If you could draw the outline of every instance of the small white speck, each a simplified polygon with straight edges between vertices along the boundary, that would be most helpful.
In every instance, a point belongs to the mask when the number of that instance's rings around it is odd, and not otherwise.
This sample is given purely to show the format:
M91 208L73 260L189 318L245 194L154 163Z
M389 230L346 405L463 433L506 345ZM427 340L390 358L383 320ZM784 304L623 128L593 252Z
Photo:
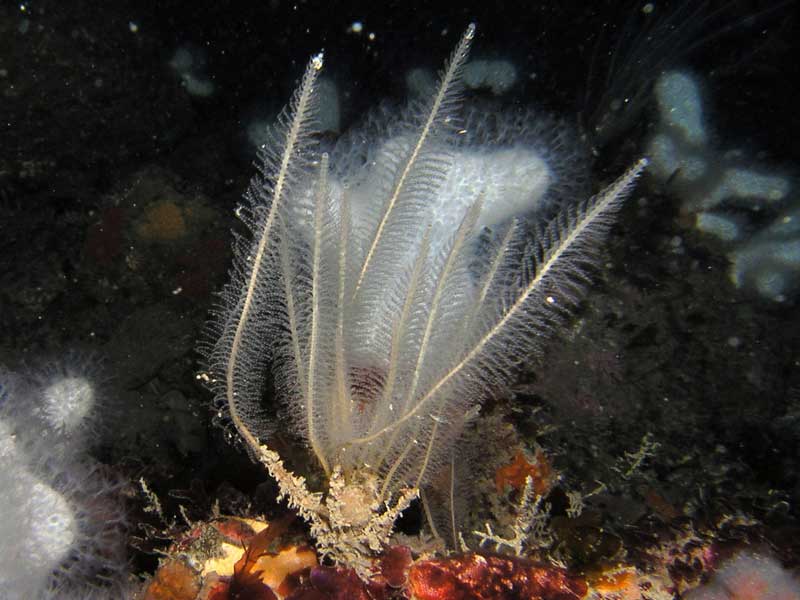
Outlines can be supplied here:
M363 29L363 23L360 21L356 21L352 22L348 29L348 33L353 33L358 34L362 33Z
M129 31L132 33L138 33L139 31L139 25L135 22L131 21L128 23Z
M552 304L554 304L556 301L554 297L552 296L547 296L545 299L547 303Z

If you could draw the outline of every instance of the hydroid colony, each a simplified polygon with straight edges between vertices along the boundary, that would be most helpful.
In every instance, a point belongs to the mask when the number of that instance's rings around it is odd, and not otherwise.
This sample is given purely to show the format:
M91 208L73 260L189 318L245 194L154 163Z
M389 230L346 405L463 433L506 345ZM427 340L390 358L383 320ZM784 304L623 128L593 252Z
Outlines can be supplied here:
M496 223L504 195L534 196L550 183L551 171L534 157L524 170L509 169L506 182L503 169L526 155L521 147L500 155L480 146L465 148L459 116L459 78L476 30L470 25L450 58L433 98L383 130L383 135L364 151L320 152L315 139L316 82L323 63L322 55L313 57L287 111L283 113L262 153L260 173L252 180L241 216L253 233L253 240L237 239L237 260L206 350L212 384L242 438L279 484L281 492L309 523L323 555L359 568L388 541L396 517L451 460L452 450L465 424L486 397L502 393L512 381L518 364L538 352L544 335L566 319L588 283L588 270L597 260L597 247L644 164L643 160L595 198L567 204L554 219L534 231L513 219ZM304 438L326 476L328 488L321 492L308 491L304 479L287 471L278 455L260 441L270 426L259 404L269 363L295 429ZM484 152L483 168L498 173L460 175L471 158ZM451 185L467 176L474 185Z

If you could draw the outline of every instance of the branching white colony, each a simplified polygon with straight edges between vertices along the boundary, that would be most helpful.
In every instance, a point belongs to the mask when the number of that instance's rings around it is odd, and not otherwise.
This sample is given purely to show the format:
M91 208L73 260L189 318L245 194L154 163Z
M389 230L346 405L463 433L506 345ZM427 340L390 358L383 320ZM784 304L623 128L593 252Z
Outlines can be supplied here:
M388 541L396 518L451 459L451 452L468 418L488 395L501 393L513 380L518 362L536 353L544 336L567 318L588 283L588 269L597 262L596 248L611 226L614 216L646 162L642 160L596 197L569 206L535 233L515 220L491 234L491 244L476 243L484 196L498 191L484 189L450 208L462 211L450 229L436 222L435 208L449 204L441 195L443 182L463 151L457 142L460 104L459 80L476 28L469 26L441 76L439 88L423 109L412 111L375 142L378 158L337 160L317 149L314 133L318 75L324 63L321 54L312 58L288 109L283 112L262 153L260 173L251 181L243 218L253 232L252 240L238 239L235 265L205 351L214 387L242 438L279 484L282 496L310 523L322 554L366 572L370 557ZM268 364L292 422L315 455L329 482L325 493L312 493L259 438L270 427L259 405Z

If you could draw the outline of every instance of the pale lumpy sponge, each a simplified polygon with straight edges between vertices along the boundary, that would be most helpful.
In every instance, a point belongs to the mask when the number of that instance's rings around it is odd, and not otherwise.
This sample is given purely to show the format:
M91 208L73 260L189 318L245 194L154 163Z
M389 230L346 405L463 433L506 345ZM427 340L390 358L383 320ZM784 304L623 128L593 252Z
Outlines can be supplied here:
M733 558L723 563L709 583L691 591L684 596L684 600L800 600L800 583L792 573L782 567L780 563L770 556L749 551L742 551Z

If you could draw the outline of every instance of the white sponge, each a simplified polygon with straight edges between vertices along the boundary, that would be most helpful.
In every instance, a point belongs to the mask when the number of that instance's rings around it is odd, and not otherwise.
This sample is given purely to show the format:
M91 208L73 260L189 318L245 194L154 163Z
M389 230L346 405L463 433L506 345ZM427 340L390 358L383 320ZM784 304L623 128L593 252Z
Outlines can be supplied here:
M768 556L749 551L743 551L722 565L708 584L695 589L684 596L685 600L800 600L800 584L796 578L773 558Z

